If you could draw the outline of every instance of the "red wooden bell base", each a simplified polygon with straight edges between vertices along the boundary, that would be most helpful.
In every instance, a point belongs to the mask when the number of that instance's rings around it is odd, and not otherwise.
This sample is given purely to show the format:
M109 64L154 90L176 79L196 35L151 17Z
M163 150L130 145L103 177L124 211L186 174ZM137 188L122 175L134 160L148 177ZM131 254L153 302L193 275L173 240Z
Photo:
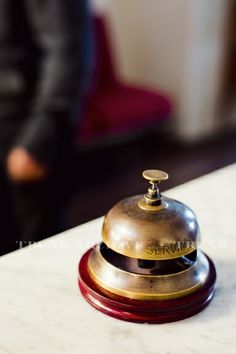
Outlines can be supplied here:
M204 309L210 302L214 294L214 289L216 278L216 272L213 262L208 258L210 270L206 283L199 289L193 293L184 297L176 299L157 301L153 301L151 300L145 301L130 299L112 294L110 298L108 294L103 293L89 275L87 265L89 256L92 250L91 248L83 256L79 264L79 286L82 294L87 301L94 307L100 311L108 315L116 318L122 320L141 323L166 323L181 320L192 316Z

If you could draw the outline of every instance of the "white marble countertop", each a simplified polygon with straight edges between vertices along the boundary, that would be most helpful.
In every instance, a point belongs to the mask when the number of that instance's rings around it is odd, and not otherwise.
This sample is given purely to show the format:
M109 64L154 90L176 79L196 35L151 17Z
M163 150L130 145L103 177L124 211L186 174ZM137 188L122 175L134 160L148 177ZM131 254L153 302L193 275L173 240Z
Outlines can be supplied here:
M102 217L59 235L0 258L0 278L1 282L0 301L0 354L10 353L25 354L85 353L110 354L160 354L209 353L231 354L235 352L236 344L236 207L236 164L225 168L170 190L165 194L188 204L197 214L202 230L202 242L201 247L215 262L218 274L216 295L212 302L203 312L189 319L164 325L152 325L128 323L108 317L92 308L81 296L77 284L77 264L84 251L100 240Z

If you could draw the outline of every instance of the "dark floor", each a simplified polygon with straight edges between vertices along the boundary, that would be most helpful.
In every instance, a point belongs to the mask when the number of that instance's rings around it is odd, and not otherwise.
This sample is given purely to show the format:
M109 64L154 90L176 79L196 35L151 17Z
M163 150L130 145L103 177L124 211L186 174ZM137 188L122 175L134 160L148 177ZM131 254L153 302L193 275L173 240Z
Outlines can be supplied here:
M236 161L236 133L231 133L222 137L195 145L181 145L167 138L161 138L154 135L148 135L129 142L122 143L107 147L94 148L80 153L80 160L78 163L79 175L77 191L74 196L71 207L69 209L69 218L71 226L80 224L102 215L108 211L116 202L125 197L137 194L141 194L146 191L147 185L141 175L142 171L146 169L162 169L169 173L170 179L162 185L162 190L168 189L232 163Z

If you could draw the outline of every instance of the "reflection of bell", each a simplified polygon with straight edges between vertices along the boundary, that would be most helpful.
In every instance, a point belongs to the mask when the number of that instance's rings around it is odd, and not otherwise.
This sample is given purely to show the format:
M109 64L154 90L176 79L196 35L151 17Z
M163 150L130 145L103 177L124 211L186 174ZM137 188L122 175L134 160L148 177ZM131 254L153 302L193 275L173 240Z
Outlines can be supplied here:
M143 173L143 177L149 181L151 186L145 196L140 195L124 199L113 207L105 217L102 233L103 242L86 252L79 263L79 284L82 294L89 303L99 310L109 315L120 319L137 322L160 323L175 321L191 316L202 310L212 299L216 277L215 267L210 259L201 251L197 249L199 238L199 227L195 215L192 210L182 203L163 196L159 192L158 183L169 178L165 172L154 170L148 170Z

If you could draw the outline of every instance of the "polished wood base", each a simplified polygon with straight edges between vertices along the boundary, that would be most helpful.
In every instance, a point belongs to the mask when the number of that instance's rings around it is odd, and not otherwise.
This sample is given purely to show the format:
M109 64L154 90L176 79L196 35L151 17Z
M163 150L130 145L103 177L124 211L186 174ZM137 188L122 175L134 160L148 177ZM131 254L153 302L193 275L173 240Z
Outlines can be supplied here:
M83 256L79 264L79 286L82 294L87 301L94 307L100 311L108 315L116 318L122 320L141 323L166 323L181 320L192 316L204 309L209 303L213 297L216 278L216 272L213 262L207 257L210 269L208 278L203 286L192 294L176 299L157 301L153 301L151 300L145 301L130 299L115 295L108 292L104 293L91 278L88 272L88 259L92 249L90 249Z

